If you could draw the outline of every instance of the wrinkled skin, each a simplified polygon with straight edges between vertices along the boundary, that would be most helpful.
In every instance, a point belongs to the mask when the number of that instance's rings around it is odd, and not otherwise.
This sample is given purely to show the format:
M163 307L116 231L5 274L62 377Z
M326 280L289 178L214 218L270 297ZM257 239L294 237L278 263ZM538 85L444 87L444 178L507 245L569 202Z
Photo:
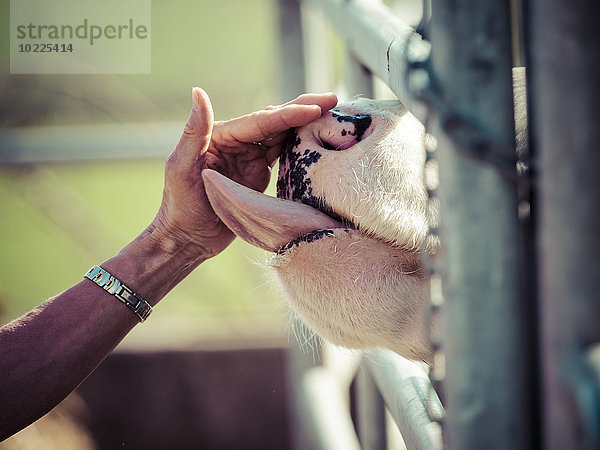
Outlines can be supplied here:
M292 101L280 106L271 106L252 114L224 122L214 122L212 106L206 93L197 87L193 92L193 107L181 140L167 160L165 171L165 185L161 207L149 230L165 230L165 233L152 233L159 236L167 234L176 241L173 248L182 244L198 246L198 251L207 258L218 254L233 240L234 235L215 215L206 196L201 172L206 169L213 169L249 188L262 192L267 187L271 173L271 168L279 155L290 128L306 124L319 118L322 112L334 107L338 99L332 94L305 94Z

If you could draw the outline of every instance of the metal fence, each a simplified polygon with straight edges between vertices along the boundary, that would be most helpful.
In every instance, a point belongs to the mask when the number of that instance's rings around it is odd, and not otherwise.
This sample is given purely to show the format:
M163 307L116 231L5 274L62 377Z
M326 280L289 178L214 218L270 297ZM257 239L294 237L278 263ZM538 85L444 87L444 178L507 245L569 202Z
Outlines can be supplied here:
M444 411L424 368L384 350L364 355L358 363L351 355L324 348L313 338L300 339L312 352L293 347L290 360L294 442L297 449L383 449L389 447L386 406L410 449L531 449L600 449L600 268L600 151L600 33L594 1L508 0L499 3L470 0L424 0L424 19L415 31L378 0L279 0L283 98L287 100L307 90L330 90L326 22L330 23L344 42L347 93L373 96L373 78L383 82L427 127L438 140L439 188L430 194L441 201L441 225L442 259L432 268L436 285L430 311L443 310L443 336L433 342L436 353L432 379L443 386ZM23 134L17 129L0 136L3 163L72 160L84 141L99 130L79 126L56 128L57 138L47 139L33 129ZM511 66L524 60L527 64L529 148L524 175L515 170L515 153ZM133 133L109 126L100 130L122 138L132 155L148 155L148 148L169 148L180 133L180 124L163 124L156 138L147 124L135 127ZM348 399L351 388L357 390L355 402ZM150 140L164 145L145 145Z
M441 201L441 226L442 256L432 269L434 282L443 281L443 297L437 288L430 308L434 314L442 307L443 337L432 342L436 351L434 379L442 378L446 416L423 371L409 362L381 351L364 358L358 371L358 439L347 410L348 399L334 383L335 370L298 351L294 351L292 393L296 401L295 432L297 448L387 448L383 401L392 413L408 448L446 448L459 449L600 448L600 345L600 296L597 288L600 247L600 177L594 174L598 167L600 61L600 27L593 24L593 3L532 0L496 2L425 0L418 32L401 21L382 2L365 0L280 0L283 96L288 99L306 90L328 90L328 55L324 16L344 41L346 57L346 85L349 94L373 95L373 77L380 79L422 121L437 140L440 186L430 193ZM528 98L529 147L518 174L516 161L514 111L511 67L527 61ZM443 417L443 443L437 421ZM327 409L336 421L324 419Z
M330 354L336 350L330 347L323 349L315 338L308 343L303 341L300 346L318 350L308 353L300 348L292 349L292 363L291 398L295 400L294 423L293 431L296 449L387 449L388 445L385 409L386 405L408 448L431 449L442 448L441 430L437 421L443 416L443 409L425 370L420 364L406 360L391 352L380 350L363 355L356 376L356 426L353 426L349 407L347 374L340 379L338 371L324 353ZM429 54L429 45L409 26L399 20L385 7L378 2L360 1L314 1L281 0L280 4L281 32L282 89L284 98L290 98L307 90L321 91L331 89L328 83L331 55L327 50L327 30L324 18L328 18L346 42L345 88L348 95L374 96L373 74L383 80L404 103L413 106L413 110L421 119L425 119L425 110L418 111L409 92L411 88L406 82L406 76L412 65L426 59ZM352 365L345 359L345 365Z

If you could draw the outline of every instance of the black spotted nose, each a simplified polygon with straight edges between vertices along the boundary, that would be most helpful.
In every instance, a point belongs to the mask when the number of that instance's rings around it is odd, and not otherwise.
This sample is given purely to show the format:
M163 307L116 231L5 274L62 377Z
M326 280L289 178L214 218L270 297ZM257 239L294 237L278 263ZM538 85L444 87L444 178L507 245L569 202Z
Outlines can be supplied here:
M354 125L355 129L353 136L355 136L357 142L362 140L366 130L371 126L372 120L371 115L366 114L362 115L347 115L336 111L332 111L332 116L337 119L338 122L343 123L350 123Z
M315 137L323 149L335 151L345 150L350 148L361 141L372 132L372 116L367 114L350 115L337 110L332 110L319 120L314 129Z

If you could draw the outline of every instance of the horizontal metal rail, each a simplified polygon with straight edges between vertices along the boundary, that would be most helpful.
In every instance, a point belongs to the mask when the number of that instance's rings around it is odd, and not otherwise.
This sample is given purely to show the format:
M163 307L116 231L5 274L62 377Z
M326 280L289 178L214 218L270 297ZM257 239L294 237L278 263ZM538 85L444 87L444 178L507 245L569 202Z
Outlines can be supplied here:
M157 123L137 123L45 126L5 129L0 130L0 164L64 162L136 158L166 158L174 148L181 134L183 126L180 122L159 122Z
M420 363L405 359L390 351L384 350L378 350L363 358L362 364L369 369L382 395L385 402L401 433L407 448L412 449L442 449L441 427L437 421L443 417L444 411L440 401L431 384L428 375Z
M370 0L305 0L316 6L320 6L335 29L344 39L349 51L366 67L389 87L403 104L419 119L424 120L425 112L422 106L413 100L413 90L418 89L419 79L414 76L411 70L413 64L419 64L428 59L430 52L430 45L410 26L398 18L382 3Z

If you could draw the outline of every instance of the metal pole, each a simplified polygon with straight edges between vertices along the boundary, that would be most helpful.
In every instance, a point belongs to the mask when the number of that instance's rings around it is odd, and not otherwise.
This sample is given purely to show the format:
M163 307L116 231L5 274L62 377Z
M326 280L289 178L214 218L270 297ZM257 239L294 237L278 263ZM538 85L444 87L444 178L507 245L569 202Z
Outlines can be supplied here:
M373 379L366 366L361 366L357 374L357 399L358 421L358 432L362 450L387 450L386 422L384 401Z
M370 354L366 355L362 362L362 370L368 369L402 435L404 441L408 449L429 450L438 450L442 448L441 430L439 424L433 420L441 419L444 412L438 397L434 394L427 374L420 363L405 359L388 350L379 349Z
M306 326L298 321L291 332L290 347L288 354L288 386L292 449L302 450L319 447L319 437L313 426L312 410L304 388L306 377L315 366L322 364L321 346L319 341ZM300 0L279 0L280 47L280 89L282 100L287 101L306 91L306 72L304 56L301 9Z
M447 365L445 384L447 417L444 426L444 437L451 449L530 449L529 433L531 416L528 386L529 367L527 357L530 342L527 330L525 301L519 296L519 240L516 183L510 179L516 172L512 164L515 159L511 69L510 1L498 2L433 0L431 29L433 87L437 105L432 130L438 139L437 155L440 171L441 229L445 303L444 344ZM504 162L501 170L494 164Z
M282 96L282 100L287 101L305 92L306 86L305 64L303 46L303 37L300 4L302 0L278 0L279 16L279 35L280 39L279 44L280 70L280 91Z
M331 54L327 30L327 23L321 9L311 2L305 1L301 1L301 15L303 35L303 42L304 58L306 70L306 88L308 92L325 92L331 89Z
M302 420L304 428L304 434L300 440L296 440L294 448L305 450L360 450L361 448L352 420L349 413L347 398L347 392L341 384L339 379L331 368L325 365L320 367L314 367L303 372L303 376L298 381L298 405L302 414Z
M593 361L600 342L600 195L600 125L600 28L597 22L597 3L590 1L529 0L526 19L529 31L529 67L533 144L536 148L538 181L538 214L537 218L540 315L543 421L544 447L552 449L575 449L600 448L600 363Z
M348 93L348 95L352 97L358 95L364 96L372 99L374 95L373 78L371 71L361 64L360 60L356 58L351 50L346 47L345 68L345 82Z
M419 119L424 119L424 112L419 103L413 101L411 86L407 81L412 63L426 60L429 54L430 46L408 25L399 19L381 1L363 0L309 0L313 3L320 5L332 25L344 40L346 45L353 55L357 59L375 75L382 79L403 103Z
M371 375L367 366L362 364L357 374L357 390L358 432L362 450L385 450L387 446L385 407L383 399ZM370 71L366 68L355 58L350 50L346 47L346 86L350 97L361 95L367 97L373 97L373 79Z

